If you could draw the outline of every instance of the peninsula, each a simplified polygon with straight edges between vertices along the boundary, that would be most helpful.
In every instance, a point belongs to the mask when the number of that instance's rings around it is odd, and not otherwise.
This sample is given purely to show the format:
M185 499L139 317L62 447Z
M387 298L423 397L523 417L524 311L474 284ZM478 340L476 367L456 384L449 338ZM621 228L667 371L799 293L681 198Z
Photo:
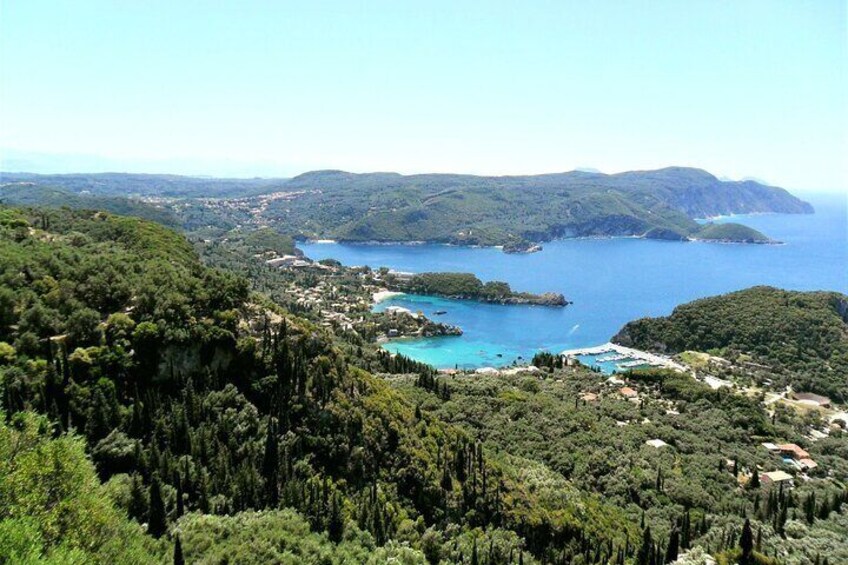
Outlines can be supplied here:
M540 294L513 291L508 283L499 281L491 281L484 283L472 273L422 273L418 274L387 271L384 276L387 286L394 290L411 294L432 295L455 299L469 299L490 303L510 305L533 305L563 307L570 303L562 294L549 292Z

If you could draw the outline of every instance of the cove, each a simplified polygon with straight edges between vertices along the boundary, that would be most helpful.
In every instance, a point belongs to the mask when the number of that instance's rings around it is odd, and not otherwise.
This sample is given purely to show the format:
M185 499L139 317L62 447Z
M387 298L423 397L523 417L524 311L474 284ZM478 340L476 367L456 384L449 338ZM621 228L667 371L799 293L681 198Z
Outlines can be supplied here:
M334 258L348 266L365 265L415 272L436 271L472 272L483 280L504 280L517 290L536 292L561 291L573 304L564 308L529 306L506 306L422 296L399 296L374 307L402 306L463 328L463 336L391 341L384 347L440 368L498 366L529 359L539 350L556 351L596 345L607 341L627 322L641 317L667 315L680 303L758 285L769 285L794 290L835 290L848 294L848 225L845 196L806 196L817 209L813 215L766 214L715 219L743 223L785 243L781 246L659 241L630 238L561 240L545 243L542 252L526 255L511 255L492 248L473 248L438 245L368 245L307 242L298 246L312 259ZM444 309L445 315L432 315Z

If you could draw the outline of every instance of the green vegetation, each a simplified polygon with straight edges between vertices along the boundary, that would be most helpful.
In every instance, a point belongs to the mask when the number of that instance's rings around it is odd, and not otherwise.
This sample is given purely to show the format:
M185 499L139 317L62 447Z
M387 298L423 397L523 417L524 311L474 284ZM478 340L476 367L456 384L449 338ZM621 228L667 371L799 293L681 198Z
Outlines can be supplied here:
M488 177L449 174L401 175L393 173L352 174L340 171L315 171L290 179L216 179L155 175L100 174L82 175L42 175L2 173L0 180L9 183L28 183L33 186L59 188L86 200L94 196L135 196L159 200L177 216L182 227L190 232L218 234L234 229L268 227L295 237L318 237L361 242L422 241L468 245L503 245L506 251L526 251L536 242L572 237L641 236L651 238L680 240L690 238L761 242L766 237L752 230L726 227L704 228L693 219L737 213L771 212L810 213L813 207L781 189L752 182L725 182L702 170L675 167L652 171L637 171L612 175L578 172L530 176Z
M144 535L141 527L127 519L123 512L117 509L106 488L101 485L91 462L86 456L81 438L64 434L53 438L51 426L45 417L27 413L18 413L7 424L7 414L0 413L0 560L4 563L150 563L161 550L152 539Z
M543 378L528 374L449 378L450 398L423 386L419 378L399 377L391 379L393 386L418 402L422 410L467 428L492 450L523 457L528 470L534 461L554 476L565 477L582 492L598 493L632 521L649 530L654 554L665 554L675 536L680 551L700 546L718 557L736 555L746 517L751 519L759 562L793 564L812 563L816 556L830 555L832 564L848 557L848 544L836 542L836 532L844 532L848 514L842 505L848 498L843 482L825 479L828 473L843 478L848 472L848 460L836 454L847 446L842 434L818 443L807 442L805 418L782 408L771 419L758 400L726 390L714 390L685 374L650 369L626 375L629 386L639 389L639 402L628 401L618 394L618 386L606 384L598 375L579 368L563 367L545 370ZM741 486L757 466L764 471L780 468L782 461L759 445L765 438L802 443L823 466L810 482L801 484L793 491L754 485ZM646 445L646 441L659 438L669 445L659 448ZM583 398L590 391L598 396L589 402ZM586 524L601 519L597 517L587 517Z
M848 297L835 292L795 292L766 287L755 287L726 295L699 300L677 307L670 316L662 318L648 318L628 323L613 340L622 345L669 353L677 353L689 350L715 353L739 362L762 364L770 369L769 376L780 385L791 384L796 391L817 392L843 402L848 400Z
M746 243L774 243L774 241L755 229L736 223L729 223L719 224L711 223L696 231L691 236L698 240L709 241Z
M324 270L284 271L267 267L261 255L283 253L291 241L273 231L231 232L225 240L189 242L161 225L104 212L0 208L0 555L11 563L497 563L664 564L687 551L687 560L706 550L719 561L807 565L826 555L835 563L847 559L848 498L842 479L848 475L848 442L838 429L817 443L807 439L810 428L824 426L815 413L799 415L779 404L766 413L759 397L712 389L687 375L650 369L625 376L639 392L638 402L625 400L595 372L565 365L560 357L542 353L533 358L542 370L498 375L440 375L426 365L376 349L367 329L381 326L353 306L371 303L365 283L378 274L330 265ZM741 300L715 309L739 312L725 355L756 334L756 322L769 337L793 327L808 338L791 355L789 339L738 356L796 360L811 380L826 382L844 361L836 318L845 324L845 297L831 293L791 293L754 288ZM792 490L766 486L757 473L781 468L782 460L759 446L761 441L798 442L820 465ZM426 274L418 282L431 290L508 297L512 290L465 275ZM351 318L363 317L360 334L326 324L322 311L338 303ZM296 289L319 289L328 296L314 308L301 302ZM719 318L704 314L703 340ZM646 446L648 439L663 439L665 447Z
M182 514L229 515L263 509L289 508L334 544L362 531L360 546L403 553L391 540L407 542L413 557L422 551L431 562L469 560L474 553L503 562L510 553L526 560L587 554L593 563L630 550L636 531L614 509L571 488L566 481L504 454L491 453L465 431L419 410L409 400L354 364L375 364L385 370L413 368L432 377L431 369L382 355L353 355L309 322L289 315L262 295L251 294L245 279L202 266L186 240L159 225L99 212L56 210L22 212L0 208L0 342L5 343L0 376L3 410L14 419L36 412L46 415L60 434L74 430L82 434L89 454L121 510L147 527L147 535L165 540L178 532ZM209 548L210 555L234 554L249 534L220 541L233 548ZM200 551L188 532L179 549L190 559ZM37 483L21 484L21 496L30 497Z
M392 560L409 565L425 565L427 561L422 551L397 542L391 542L381 547L376 546L372 537L353 526L344 539L337 542L332 541L326 533L313 531L308 520L290 508L263 512L249 511L230 516L191 513L180 519L177 526L186 563L236 563L240 565L264 565L269 563L295 565L307 563L340 564L344 563L383 564Z
M451 298L470 299L503 304L535 304L557 306L564 306L568 303L561 294L547 293L539 295L513 291L508 283L499 281L491 281L484 283L472 273L448 273L422 273L409 276L393 275L389 273L384 274L387 284L393 288L407 293L442 296Z
M138 217L171 227L178 227L180 222L176 215L166 208L119 195L113 196L95 196L87 194L79 195L62 189L31 183L15 183L13 184L0 184L0 203L16 206L67 207L77 209L102 210L121 215Z
M240 179L197 177L161 174L99 173L65 174L46 174L1 172L0 183L24 183L58 188L75 194L86 193L97 196L124 197L222 198L233 198L272 192L284 183L287 179Z
M351 241L424 241L473 245L502 245L521 248L529 241L543 241L562 237L647 235L692 234L701 228L693 219L731 213L767 212L807 213L813 208L782 190L752 182L723 182L708 173L696 169L671 168L655 171L633 172L612 175L578 172L535 176L481 177L466 175L420 175L404 176L391 173L354 174L337 171L322 171L303 174L287 182L283 189L302 192L296 198L269 202L266 215L299 234Z

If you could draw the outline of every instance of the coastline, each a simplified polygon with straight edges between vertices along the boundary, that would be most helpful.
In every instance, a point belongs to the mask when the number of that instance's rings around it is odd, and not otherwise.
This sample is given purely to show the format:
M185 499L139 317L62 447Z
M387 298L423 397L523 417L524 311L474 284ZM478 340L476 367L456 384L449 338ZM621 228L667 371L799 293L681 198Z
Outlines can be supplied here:
M765 244L781 244L786 243L778 240L772 242L726 241L695 238L687 236L686 238L678 240L668 240L660 238L650 238L643 234L631 234L627 235L587 235L564 237L557 237L543 240L534 246L539 248L531 251L511 252L503 251L504 244L485 245L477 244L450 243L435 241L412 240L408 241L356 241L325 239L310 239L305 241L310 244L332 244L369 247L392 246L406 246L413 247L426 245L475 249L495 249L509 255L528 255L544 251L543 244L564 241L623 240L668 241L680 243L723 243L760 245ZM740 214L736 216L777 215L781 213L769 212ZM729 218L733 216L723 216L718 218ZM709 219L699 219L699 221L709 221Z
M407 293L396 291L392 291L385 289L372 293L372 301L374 305L375 305L395 297L404 295Z

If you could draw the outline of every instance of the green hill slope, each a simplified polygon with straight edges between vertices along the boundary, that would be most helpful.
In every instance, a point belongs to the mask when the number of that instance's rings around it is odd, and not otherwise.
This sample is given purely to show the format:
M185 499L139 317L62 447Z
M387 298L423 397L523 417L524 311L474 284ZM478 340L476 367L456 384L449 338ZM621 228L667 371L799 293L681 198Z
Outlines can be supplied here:
M648 233L691 234L701 229L694 218L731 213L764 212L809 213L813 208L783 190L751 182L737 183L720 181L708 173L696 169L670 168L656 171L633 172L614 175L578 172L532 176L502 177L481 177L466 175L399 175L391 173L354 174L337 171L319 171L298 176L283 185L286 190L303 192L297 198L270 204L267 215L307 235L354 241L431 241L464 244L502 244L525 240L542 241L560 237L644 235Z
M848 400L848 297L835 292L796 292L767 287L755 287L750 289L696 301L677 307L669 317L647 318L628 323L613 339L622 345L675 354L687 350L705 351L718 350L723 354L739 352L749 355L757 362L773 367L776 376L798 389L823 393L843 401Z
M155 222L170 227L177 227L180 223L177 217L170 210L150 204L121 196L106 196L80 195L63 189L26 182L20 183L0 184L0 203L13 206L69 207L76 209L103 210L121 215L137 217Z
M582 554L588 546L597 551L596 562L634 545L637 531L620 513L559 477L556 496L536 482L553 480L545 473L527 477L522 460L489 453L470 433L419 410L406 397L362 369L319 328L286 313L263 296L250 293L246 279L202 266L184 238L158 225L104 213L0 208L0 386L3 409L11 416L35 411L47 415L60 430L76 430L83 435L100 477L115 485L124 508L155 537L165 537L183 513L226 515L260 509L291 508L334 544L350 536L366 536L365 547L379 548L398 538L437 555L470 557L472 537L486 552L525 553L525 559ZM188 537L187 551L199 551ZM436 378L427 368L419 367L431 380Z
M721 215L764 212L812 213L812 207L784 190L750 181L725 182L702 170L672 167L653 171L635 171L610 175L577 171L544 175L491 177L453 174L402 175L395 173L354 174L342 171L314 171L289 179L215 179L159 175L102 174L38 175L23 173L1 173L0 181L61 189L73 195L165 197L185 228L193 230L213 226L224 231L240 226L269 226L291 236L331 238L349 241L422 241L472 245L504 245L522 248L525 244L558 238L602 236L641 236L665 239L685 239L702 228L694 219ZM757 239L752 233L743 233L738 241Z
M774 243L776 242L755 229L740 224L730 223L717 224L711 223L696 231L691 235L694 239L706 241L746 243Z

